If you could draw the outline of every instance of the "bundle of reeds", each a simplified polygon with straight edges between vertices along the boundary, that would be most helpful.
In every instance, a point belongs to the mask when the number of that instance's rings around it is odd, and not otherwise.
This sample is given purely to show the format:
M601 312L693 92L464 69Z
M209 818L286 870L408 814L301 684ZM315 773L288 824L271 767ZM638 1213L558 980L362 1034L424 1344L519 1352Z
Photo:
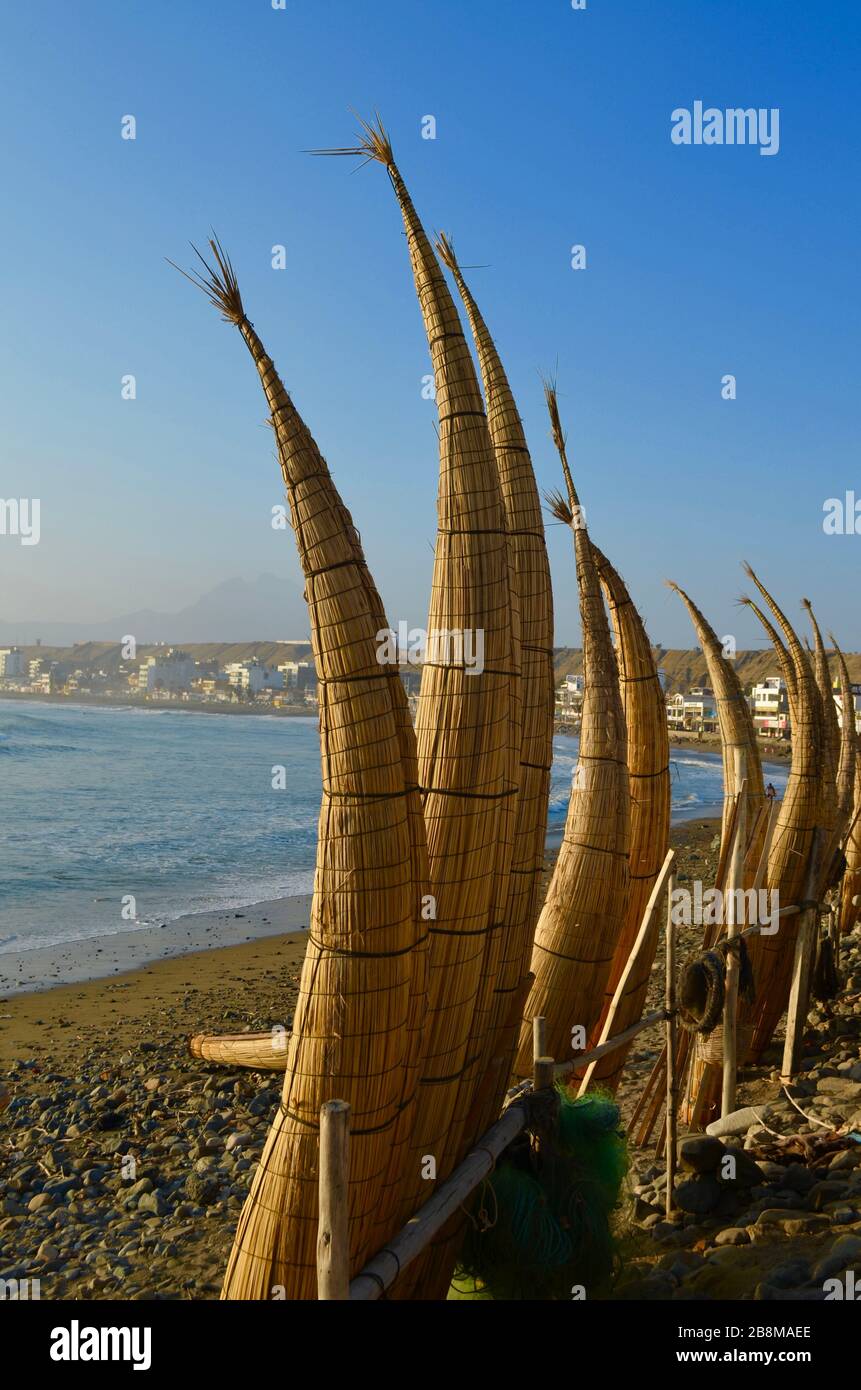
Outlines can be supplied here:
M766 615L753 599L746 595L741 595L739 603L751 609L763 627L772 643L779 662L783 679L786 686L790 717L790 723L793 727L796 719L797 683L794 665L780 634Z
M824 870L830 865L846 827L842 820L838 788L838 776L841 748L841 737L827 655L819 626L810 600L805 598L801 602L810 620L814 636L814 672L821 705L823 751L820 772L820 816L825 838L822 860Z
M681 598L686 607L704 655L716 701L723 762L724 794L722 826L722 842L727 843L728 828L736 796L740 789L735 783L735 749L741 749L745 756L746 772L747 825L751 828L762 827L753 836L745 863L745 881L749 884L755 872L765 828L763 813L765 798L760 756L751 711L736 671L723 652L723 645L702 612L686 592L672 581L667 584Z
M845 867L840 890L839 922L841 934L850 932L861 917L861 744L856 731L854 700L846 660L832 634L830 639L836 651L840 673L842 714L841 723L841 754L838 775L838 799L845 828L842 847L845 860Z
M597 1039L641 925L645 909L668 848L671 797L666 704L651 645L641 617L621 576L593 542L592 549L600 580L606 596L615 637L621 696L627 733L627 759L631 807L629 868L630 888L627 911L606 984L604 1003L592 1041ZM636 967L626 984L613 1025L614 1036L641 1018L659 935L659 914L655 914ZM596 1064L590 1083L615 1092L629 1048L620 1048Z
M853 810L843 852L846 857L846 869L843 874L843 883L840 889L840 931L844 934L854 929L861 920L861 751L855 757L855 773L853 787Z
M437 538L428 625L429 656L424 662L416 725L419 766L435 912L430 927L429 998L419 1099L402 1197L405 1216L430 1194L427 1157L433 1156L437 1180L448 1174L461 1139L452 1124L475 1090L487 1035L501 922L494 915L497 883L508 873L511 844L507 829L510 798L515 797L510 730L518 669L512 631L508 538L497 469L475 367L449 289L398 168L384 127L364 123L357 146L326 153L359 155L386 167L403 217L415 284L431 353L439 418L440 471ZM483 662L470 664L462 650L441 650L440 638L455 633L482 644Z
M799 903L803 894L815 832L821 824L821 771L824 742L822 704L808 657L788 619L749 565L744 568L766 602L782 632L791 664L795 692L792 701L793 732L790 773L774 830L767 867L768 889L778 892L781 907ZM768 1044L787 1003L798 922L797 915L782 919L776 934L751 938L749 948L756 989L755 1004L739 1008L740 1022L753 1024L750 1054L756 1061Z
M841 888L840 905L840 929L842 934L850 933L861 918L861 750L856 756L853 786L853 804L849 830L844 846L846 865Z
M512 606L519 618L521 678L520 683L520 743L517 753L519 787L513 853L504 904L500 904L501 952L493 989L490 1026L481 1065L478 1091L480 1104L475 1120L467 1123L464 1139L469 1143L498 1114L519 1032L523 986L529 963L538 908L538 888L544 860L554 721L553 597L539 492L521 418L497 347L459 266L451 240L442 234L435 244L441 258L451 271L467 313L481 372L490 434L496 461L505 512L512 576ZM512 732L517 734L517 722L512 719Z
M854 701L848 669L844 655L833 635L829 633L829 638L834 648L838 666L841 696L841 713L839 733L839 752L837 772L837 788L838 820L841 827L841 840L845 837L850 828L853 813L854 777L859 744L856 727Z
M272 1029L262 1032L231 1034L197 1034L190 1037L188 1043L190 1055L195 1058L231 1067L242 1067L256 1070L285 1071L287 1064L287 1051L288 1035L286 1029Z
M379 664L383 607L367 568L356 529L325 463L246 314L232 266L217 242L210 242L215 264L191 276L226 320L238 328L254 360L269 406L305 583L317 675L323 789L310 932L289 1045L282 1098L240 1219L221 1295L228 1298L315 1297L318 1121L321 1102L337 1097L351 1104L350 1251L356 1268L397 1223L396 1201L403 1172L391 1171L403 1158L424 1022L424 929L419 906L427 885L421 878L424 855L416 788L408 781L412 765L399 669Z
M568 463L555 389L547 384L546 395L553 437L560 457L567 495L555 494L550 500L553 513L573 530L581 620L585 687L579 750L562 844L536 931L532 965L535 980L527 999L516 1066L517 1076L526 1076L532 1067L532 1018L541 1015L547 1019L547 1050L560 1061L571 1056L572 1030L579 1027L587 1038L599 1016L609 973L626 917L629 889L628 864L630 825L625 721L614 651L593 552Z

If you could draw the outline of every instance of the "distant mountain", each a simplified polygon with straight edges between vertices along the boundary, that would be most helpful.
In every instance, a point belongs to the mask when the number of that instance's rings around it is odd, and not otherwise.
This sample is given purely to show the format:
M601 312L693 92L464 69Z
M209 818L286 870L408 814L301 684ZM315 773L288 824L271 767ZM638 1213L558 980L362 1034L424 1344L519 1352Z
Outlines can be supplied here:
M252 580L235 577L224 581L190 605L172 614L144 609L106 621L58 622L0 619L0 645L32 645L38 637L45 646L70 646L73 642L90 641L118 642L122 636L133 635L139 644L162 642L177 644L259 640L276 641L307 638L310 632L307 609L300 589L289 581L267 573Z

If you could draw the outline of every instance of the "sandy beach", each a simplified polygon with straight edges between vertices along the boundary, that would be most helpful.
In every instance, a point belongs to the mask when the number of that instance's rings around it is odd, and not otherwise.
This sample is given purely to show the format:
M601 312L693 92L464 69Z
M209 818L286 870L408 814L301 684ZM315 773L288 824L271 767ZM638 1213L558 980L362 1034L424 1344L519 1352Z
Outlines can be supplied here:
M51 1029L52 1044L73 1060L80 1047L100 1038L119 1040L119 1030L126 1028L126 1045L131 1049L137 1040L164 1036L164 1011L186 1035L227 1022L222 1031L262 1028L289 1021L282 1016L292 1010L296 974L303 960L311 903L310 894L253 904L242 909L191 914L159 928L149 927L52 947L0 954L0 1065L9 1065L32 1049L41 1057L50 1054L45 1029ZM688 870L709 881L716 864L719 821L699 818L675 825L670 835ZM548 841L542 896L558 851L559 834ZM648 1033L638 1040L638 1053L649 1053Z
M147 927L72 941L49 947L0 953L0 993L10 996L25 992L124 975L149 964L191 954L198 955L221 948L228 948L308 929L311 903L310 893L254 903L239 909L227 909L190 914L158 927Z
M102 970L106 962L92 950L73 962L64 951L53 963L39 955L0 999L0 1068L7 1078L7 1107L0 1117L0 1150L5 1180L0 1195L0 1278L39 1278L42 1299L216 1299L238 1216L280 1094L281 1078L273 1073L233 1070L190 1058L186 1041L195 1031L238 1032L290 1026L306 941L308 898L258 904L243 913L198 914L133 941L146 965L120 970L130 943L101 941L112 978L78 979L39 990L26 977ZM828 1261L861 1265L861 1146L844 1139L828 1149L828 1134L861 1123L861 939L857 932L844 949L847 991L836 1006L813 1006L801 1079L792 1090L803 1116L775 1083L780 1038L757 1067L743 1072L738 1104L755 1104L766 1123L733 1141L749 1160L745 1184L708 1214L681 1206L673 1223L662 1219L663 1169L649 1150L635 1150L617 1229L625 1267L613 1298L804 1297L811 1277ZM718 822L707 818L674 826L678 881L714 879ZM663 1042L658 1024L635 1040L618 1094L623 1120L630 1115ZM698 1172L680 1177L679 1200L696 1209L711 1179ZM660 947L646 1007L658 1007L664 988ZM682 959L699 946L701 927L680 930Z

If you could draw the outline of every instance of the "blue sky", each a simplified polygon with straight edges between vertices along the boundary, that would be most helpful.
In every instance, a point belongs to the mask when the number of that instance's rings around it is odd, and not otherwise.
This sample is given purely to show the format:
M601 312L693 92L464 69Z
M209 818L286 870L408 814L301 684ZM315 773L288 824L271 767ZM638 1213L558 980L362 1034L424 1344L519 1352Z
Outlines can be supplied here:
M431 569L437 458L433 404L420 395L428 358L396 203L382 168L308 158L306 148L350 143L358 113L382 112L404 177L428 229L451 232L470 280L503 354L525 422L541 487L559 483L541 392L541 373L555 369L579 488L593 534L627 579L655 642L690 645L690 627L664 576L688 588L721 632L761 645L756 624L736 608L743 558L755 563L792 614L805 593L848 648L861 649L857 588L861 536L824 536L822 502L861 485L858 452L859 9L847 0L823 7L797 0L591 1L579 12L566 0L412 0L288 0L282 12L265 0L47 4L7 7L3 18L2 143L4 282L0 377L3 436L2 496L40 497L42 541L31 548L0 536L0 616L99 619L143 606L178 609L225 577L268 570L300 580L291 536L268 525L281 493L259 385L240 339L168 265L215 228L234 258L248 309L352 508L392 621L424 622ZM716 107L780 108L780 153L764 158L754 147L677 147L670 141L671 111L699 100ZM560 643L580 638L570 537L549 528ZM571 244L587 246L587 270L570 269ZM136 375L137 400L120 399L123 374ZM286 270L270 268L273 244L287 246ZM121 117L136 117L137 140L120 139ZM737 400L722 400L721 378L736 375ZM436 117L437 139L421 139L421 119Z

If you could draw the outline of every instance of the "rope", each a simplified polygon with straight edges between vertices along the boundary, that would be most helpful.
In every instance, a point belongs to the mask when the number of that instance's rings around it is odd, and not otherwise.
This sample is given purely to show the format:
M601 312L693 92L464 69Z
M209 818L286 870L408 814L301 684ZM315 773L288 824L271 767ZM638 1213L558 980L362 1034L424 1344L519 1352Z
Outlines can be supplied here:
M679 1019L684 1029L705 1035L710 1034L721 1021L725 1000L725 978L728 955L732 952L739 956L739 997L749 1004L754 1000L754 980L749 954L743 937L738 935L731 938L725 938L713 948L696 956L683 967L679 992Z

